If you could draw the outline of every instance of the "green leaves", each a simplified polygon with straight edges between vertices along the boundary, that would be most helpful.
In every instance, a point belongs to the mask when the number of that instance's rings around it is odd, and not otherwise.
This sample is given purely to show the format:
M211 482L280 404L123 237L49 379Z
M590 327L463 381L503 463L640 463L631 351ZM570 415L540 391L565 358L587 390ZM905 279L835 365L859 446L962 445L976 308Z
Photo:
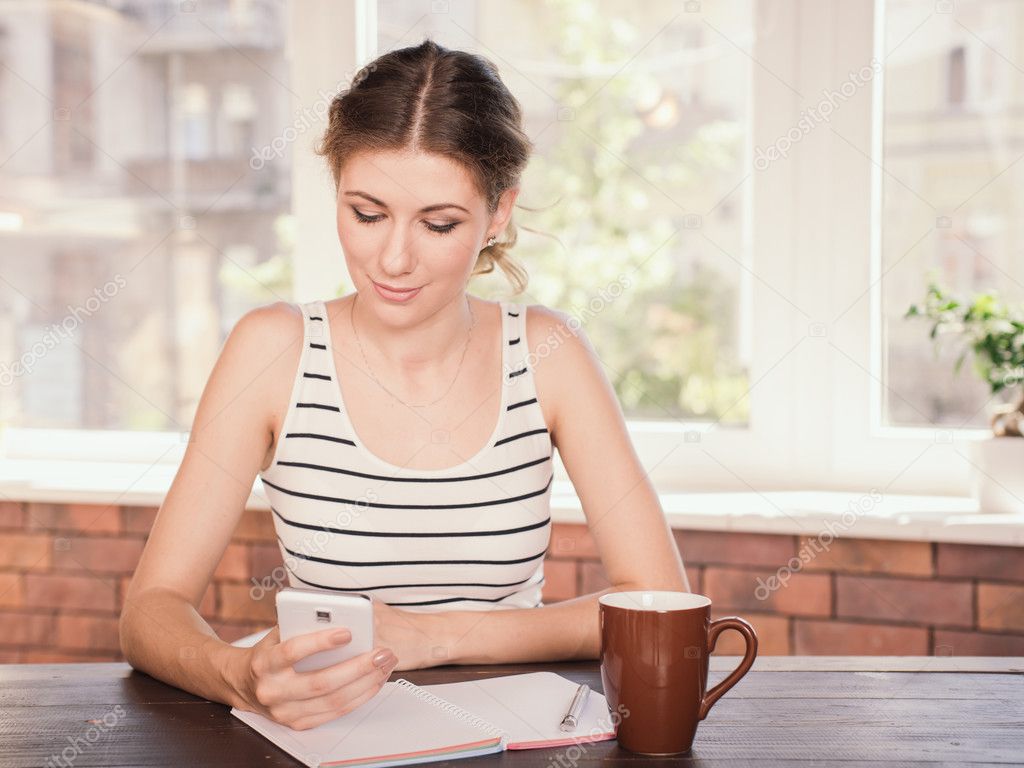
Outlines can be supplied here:
M952 296L935 282L930 281L923 304L912 304L904 315L904 319L915 317L926 318L932 322L929 337L937 344L940 336L959 336L966 346L956 361L954 372L958 374L966 357L970 351L974 357L972 368L977 376L988 384L993 395L1009 387L1020 386L1024 378L1024 305L1010 305L1001 300L995 291L977 294L968 302Z

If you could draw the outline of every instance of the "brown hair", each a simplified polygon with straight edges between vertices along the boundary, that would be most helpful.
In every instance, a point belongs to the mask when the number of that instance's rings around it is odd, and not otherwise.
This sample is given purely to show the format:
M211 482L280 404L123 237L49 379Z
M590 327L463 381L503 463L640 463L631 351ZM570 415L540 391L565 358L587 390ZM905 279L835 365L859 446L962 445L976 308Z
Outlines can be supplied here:
M422 151L448 157L467 168L481 194L485 197L488 213L495 213L501 194L518 183L534 146L522 128L522 108L500 79L496 65L482 56L444 47L427 38L420 45L389 51L358 71L348 89L338 93L330 103L328 127L315 153L327 158L337 192L341 166L354 154L364 151ZM511 217L507 223L504 239L482 249L471 275L488 274L499 266L517 294L524 291L529 280L525 269L508 253L517 240L517 231Z

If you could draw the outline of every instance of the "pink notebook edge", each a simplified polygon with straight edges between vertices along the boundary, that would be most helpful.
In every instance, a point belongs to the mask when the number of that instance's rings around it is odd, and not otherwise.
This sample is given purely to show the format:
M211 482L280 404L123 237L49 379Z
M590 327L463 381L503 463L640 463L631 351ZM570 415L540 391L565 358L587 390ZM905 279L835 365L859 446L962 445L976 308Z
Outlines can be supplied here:
M612 731L580 737L570 737L563 739L530 741L514 742L510 742L506 745L506 749L511 750L521 750L543 748L550 748L564 746L570 746L574 744L588 743L616 739L616 732Z
M368 766L398 760L405 760L416 757L427 757L443 755L449 755L456 756L460 753L480 750L491 747L500 747L493 752L503 751L509 747L502 747L502 738L495 739L491 738L479 741L447 747L377 756L368 759L360 758L338 761L323 761L318 764L323 768L344 768L344 766Z

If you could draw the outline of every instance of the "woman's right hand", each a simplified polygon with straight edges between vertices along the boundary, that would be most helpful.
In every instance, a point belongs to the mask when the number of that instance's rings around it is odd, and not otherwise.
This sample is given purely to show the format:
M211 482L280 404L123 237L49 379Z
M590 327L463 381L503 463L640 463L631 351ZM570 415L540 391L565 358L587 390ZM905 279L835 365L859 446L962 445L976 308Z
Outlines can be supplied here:
M349 630L329 629L297 636L281 642L279 626L275 627L240 657L241 673L240 695L247 705L238 708L255 712L296 730L306 730L351 712L377 694L399 661L389 648L378 648L330 666L310 672L296 672L291 665L311 654L343 645L351 641Z

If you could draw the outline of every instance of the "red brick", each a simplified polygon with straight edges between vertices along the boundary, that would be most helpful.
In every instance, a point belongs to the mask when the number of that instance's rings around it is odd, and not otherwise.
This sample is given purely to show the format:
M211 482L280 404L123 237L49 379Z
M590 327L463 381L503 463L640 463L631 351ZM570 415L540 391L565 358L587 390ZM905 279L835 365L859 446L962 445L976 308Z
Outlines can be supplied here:
M1009 585L986 583L978 583L978 628L987 629L1024 630L1024 585Z
M937 574L945 576L958 576L991 580L1015 581L1024 582L1024 546L996 546L944 543L939 543L937 553Z
M27 522L29 530L47 530L86 533L119 533L121 529L121 512L119 507L109 505L28 503L26 510Z
M217 592L215 584L210 583L198 608L198 612L205 618L214 617L217 613L217 605L216 600Z
M65 571L82 570L97 573L129 573L135 570L144 546L144 540L128 538L107 537L57 536L55 540L54 553L54 568Z
M691 592L697 594L704 594L703 572L704 568L700 566L684 564L684 569L686 572Z
M836 575L836 615L841 618L861 618L871 620L886 620L927 625L972 627L973 623L972 588L969 582Z
M24 663L21 657L23 652L15 649L0 649L0 664Z
M704 593L711 598L718 609L770 612L777 612L788 615L827 616L831 615L831 577L826 574L814 574L785 572L780 579L778 571L748 570L708 566L704 574Z
M233 538L241 540L253 541L276 542L276 533L273 523L272 514L269 510L249 509L243 512L234 532Z
M250 574L258 579L273 575L276 569L282 569L277 572L284 575L284 562L279 544L263 544L255 543L250 545Z
M577 561L569 560L559 560L547 559L544 563L544 571L545 583L542 589L542 598L545 603L555 602L574 598L578 596L577 589Z
M587 525L560 523L555 523L552 527L549 556L555 558L596 559L599 555L595 541Z
M116 617L100 617L63 614L57 617L56 646L69 649L82 649L120 652L118 621Z
M19 573L8 573L0 572L0 607L21 607L24 603L24 575Z
M785 535L728 532L697 530L677 530L673 531L674 538L685 563L716 564L747 566L767 566L775 568L783 566L796 554L794 536Z
M33 570L48 570L53 562L53 552L54 540L50 536L38 534L11 534L0 537L0 569Z
M782 616L744 612L741 617L753 626L758 640L758 655L787 655L791 653L789 628L791 619ZM745 648L745 637L737 631L729 629L723 631L718 638L714 654L719 655L743 655ZM711 611L713 620L734 615L726 611Z
M271 624L276 623L275 590L258 590L254 595L252 585L248 583L221 583L217 585L219 605L219 616L222 620L233 621L265 621Z
M125 598L127 594L133 577L130 575L128 576L121 576L120 579L119 588L117 594L117 609L119 612L123 609Z
M1024 635L1003 634L946 630L935 630L935 655L952 656L1024 656Z
M25 523L25 514L23 505L18 502L13 502L5 501L0 503L0 528L5 529L23 530Z
M156 507L143 507L127 506L121 508L122 518L122 529L127 533L148 536L155 520L158 510Z
M25 574L24 579L25 602L33 607L46 608L63 608L97 610L114 612L117 608L116 591L116 583L114 579L89 576L38 574Z
M213 574L213 580L246 581L250 575L249 545L241 543L229 543L226 548Z
M809 558L803 567L809 571L831 570L854 573L882 573L927 576L932 575L932 545L926 542L888 540L836 538L830 542L820 541L816 544L814 538L809 539L801 538L800 546Z
M794 642L793 653L797 655L929 655L928 629L915 627L900 627L891 625L796 619L794 625Z
M18 646L43 646L51 644L55 631L55 620L52 615L37 613L30 613L10 611L2 611L0 615L0 644Z
M604 590L612 585L608 579L603 566L600 562L586 561L580 561L578 564L580 583L580 594L585 595Z

